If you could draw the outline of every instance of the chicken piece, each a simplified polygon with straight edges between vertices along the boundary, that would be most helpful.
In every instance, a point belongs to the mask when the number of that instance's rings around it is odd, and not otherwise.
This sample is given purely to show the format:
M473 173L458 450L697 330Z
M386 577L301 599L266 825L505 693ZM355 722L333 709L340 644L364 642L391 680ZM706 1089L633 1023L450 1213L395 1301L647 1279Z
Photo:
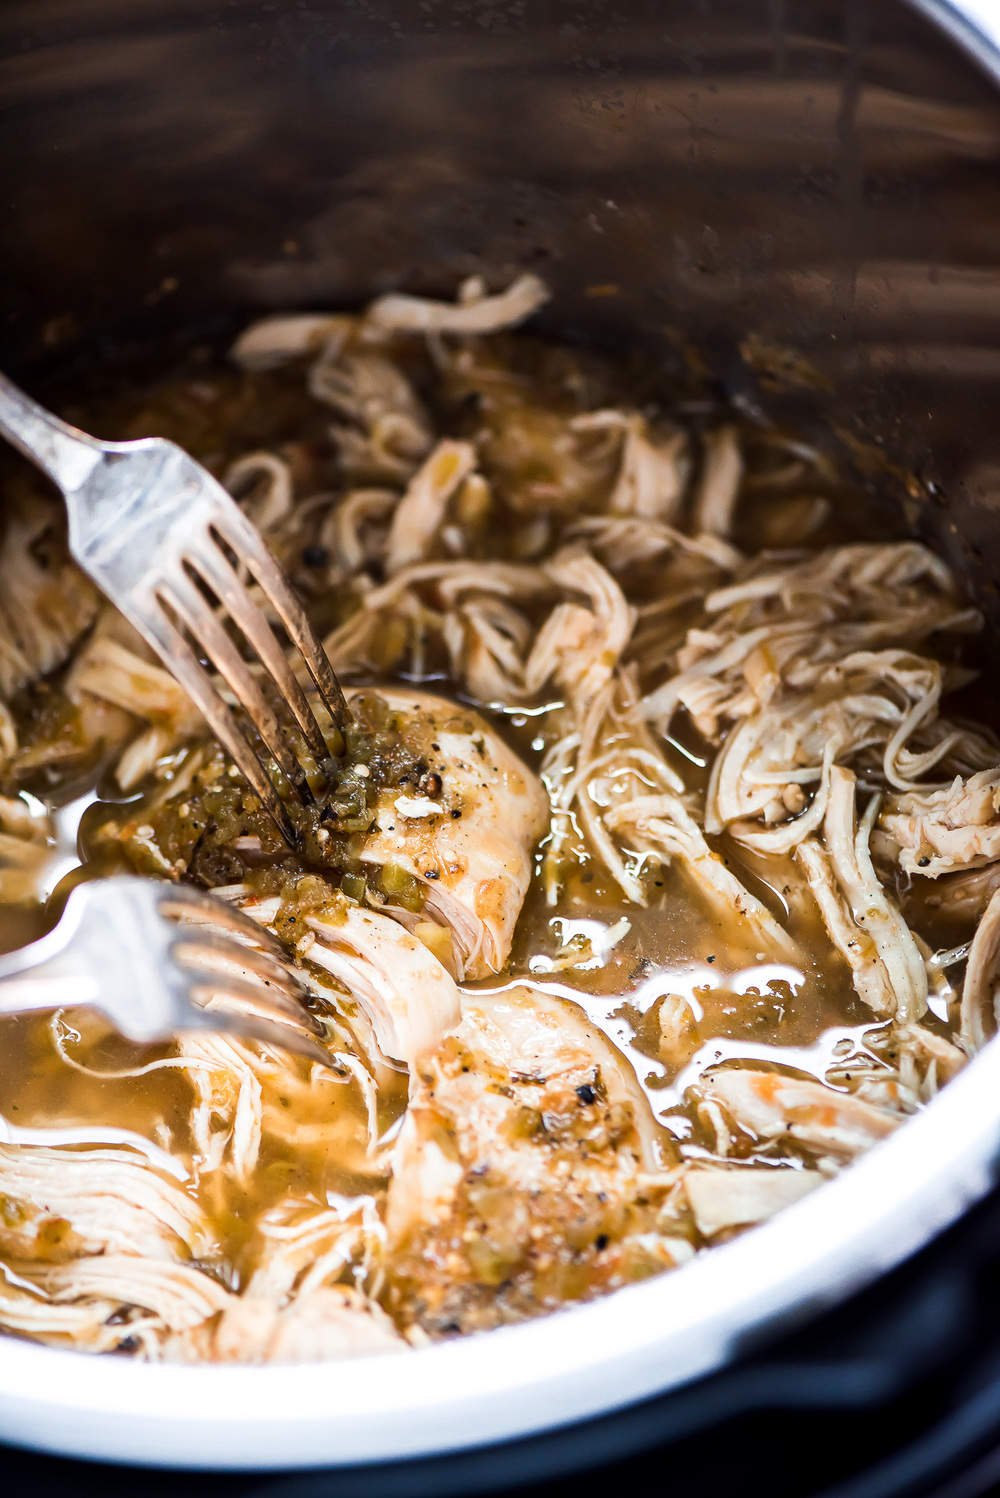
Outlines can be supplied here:
M311 367L308 378L309 392L335 412L331 430L337 443L340 468L350 479L375 483L406 483L429 451L434 440L426 410L406 376L396 363L374 349L344 347L334 338Z
M211 1241L211 1232L199 1206L178 1182L167 1178L138 1155L126 1150L0 1144L0 1249L4 1256L21 1261L56 1262L75 1259L81 1255L140 1256L147 1260L170 1260L204 1253Z
M472 1330L516 1320L620 1285L672 1265L686 1250L657 1236L657 1205L670 1178L653 1172L669 1151L629 1064L573 1003L521 987L488 996L465 996L462 1024L417 1066L409 1109L396 1149L386 1215L389 1282L384 1303L404 1325L418 1324L433 1335Z
M248 452L228 466L224 475L224 485L237 501L254 526L264 534L274 531L291 515L294 501L294 487L291 465L285 459L265 450Z
M302 1296L341 1282L349 1274L355 1284L374 1279L381 1263L385 1232L375 1197L363 1195L353 1200L334 1196L335 1207L291 1197L278 1202L257 1219L252 1249L253 1270L244 1292L249 1297L285 1304L295 1295Z
M966 1052L945 1037L918 1023L891 1027L880 1052L895 1060L896 1072L903 1087L909 1089L919 1102L927 1102L964 1067L968 1059Z
M20 688L64 664L76 642L97 616L98 600L93 586L67 556L64 542L60 540L61 520L55 507L38 499L8 508L0 548L0 696L9 697Z
M992 896L978 926L969 951L961 999L960 1028L963 1041L971 1052L978 1051L997 1031L1000 1020L1000 889Z
M797 859L808 880L830 938L847 961L858 996L876 1012L906 1022L918 1021L927 1008L928 982L926 965L906 921L879 881L871 860L870 837L878 801L873 800L859 824L855 809L856 781L853 773L835 765L830 774L830 789L824 824L824 844L810 837L797 848Z
M660 437L651 432L647 420L638 412L609 409L590 413L574 420L573 427L576 431L621 431L619 467L608 503L608 509L613 515L668 522L676 520L683 500L690 467L685 436L680 430L673 430Z
M788 853L822 825L829 794L831 769L838 756L846 757L889 731L894 715L891 705L876 696L829 700L819 693L789 696L767 704L734 725L713 763L706 800L705 829L716 834L728 828L738 842L757 853Z
M811 689L828 667L854 653L869 653L891 645L899 657L936 632L968 632L982 626L978 612L960 606L949 568L922 545L907 543L828 547L794 563L766 557L750 562L744 576L708 595L703 604L708 618L689 630L684 644L674 655L671 674L643 700L644 716L666 726L680 704L688 708L703 735L718 742L726 723L740 720L774 695L777 684L796 690ZM906 681L896 683L905 692Z
M979 867L1000 859L1000 769L988 769L965 779L959 775L947 787L888 796L879 817L879 827L896 844L899 865L905 872L928 878Z
M128 1350L157 1358L164 1341L191 1332L235 1303L235 1297L212 1275L190 1264L111 1253L87 1256L59 1263L10 1261L8 1266L13 1283L0 1289L0 1327L50 1343L95 1351Z
M373 1174L373 1151L379 1134L374 1079L356 1053L331 1049L329 1067L276 1047L213 1034L189 1033L178 1039L177 1050L192 1087L193 1103L190 1119L197 1181L202 1184L214 1173L251 1191L265 1145L276 1141L304 1152L316 1145L348 1171L360 1176Z
M706 435L704 457L695 495L694 532L726 537L731 534L735 512L743 477L744 465L738 431L733 425L725 425Z
M690 603L702 601L706 592L718 581L720 572L732 572L743 564L744 558L728 541L708 534L693 537L671 524L637 515L608 514L582 516L566 528L566 539L569 544L582 541L604 566L616 576L626 576L632 568L660 559L664 578L664 595L639 607L639 617L647 617L660 611L674 612Z
M891 1134L903 1120L902 1116L872 1105L852 1095L836 1091L817 1081L806 1080L776 1072L729 1066L710 1073L702 1081L703 1097L722 1106L738 1128L762 1141L778 1140L798 1145L810 1152L850 1159Z
M421 467L413 476L394 513L385 549L385 569L390 574L409 564L425 559L433 539L444 523L450 501L475 468L476 452L470 444L446 439L438 443Z
M230 358L242 368L256 371L278 367L292 360L311 355L318 356L333 347L340 348L353 331L356 319L349 316L333 314L300 313L270 317L254 322L237 338L230 351Z
M55 1302L23 1283L16 1286L0 1275L0 1326L5 1332L39 1341L51 1346L68 1347L76 1351L105 1352L117 1350L123 1342L132 1345L133 1328L118 1318L122 1309L116 1300L88 1298L67 1303Z
M360 856L364 862L400 869L417 881L424 901L419 912L393 907L390 912L412 929L427 921L451 931L451 947L445 963L456 978L478 979L501 970L508 957L515 927L531 877L533 847L548 823L548 802L540 782L484 720L469 709L420 692L391 688L380 692L391 707L405 717L404 734L426 747L428 769L421 793L383 792L375 809L376 827L361 843Z
M799 1170L758 1166L721 1168L695 1166L684 1173L684 1187L697 1228L703 1236L710 1237L728 1229L747 1226L765 1220L806 1195L826 1179L819 1171L803 1169Z
M227 1363L297 1363L330 1360L404 1350L408 1346L383 1311L361 1293L346 1286L329 1286L298 1297L285 1307L249 1294L232 1298L220 1313L189 1331L166 1338L159 1353L167 1361Z
M381 1052L412 1067L461 1018L460 995L454 980L424 943L388 917L347 901L332 915L307 917L308 933L298 944L298 955L330 972L369 1014Z
M526 615L501 598L482 593L468 595L461 607L444 614L442 634L455 678L464 682L467 691L481 702L515 703L525 695L525 666L534 632Z
M513 327L524 321L548 301L550 294L544 282L532 273L525 273L515 279L505 291L489 295L480 278L470 278L460 288L458 302L450 303L399 293L388 294L378 298L368 307L365 316L367 324L384 332L468 335L487 334Z
M81 734L86 743L121 749L114 774L122 790L131 790L154 769L159 758L186 740L205 733L204 720L168 671L154 661L151 652L119 614L110 608L104 610L92 634L77 654L66 676L65 693L77 709Z
M607 827L637 851L664 864L676 859L709 905L724 918L728 935L731 940L741 940L753 950L761 949L797 961L801 956L797 943L760 900L746 888L718 854L713 851L679 795L667 789L655 795L635 796L605 815Z
M556 587L572 596L579 595L585 602L566 601L558 604L541 629L525 667L525 679L529 691L536 692L551 678L568 694L576 707L584 707L608 682L631 636L636 616L615 579L599 563L582 551L567 549L558 553L544 569Z

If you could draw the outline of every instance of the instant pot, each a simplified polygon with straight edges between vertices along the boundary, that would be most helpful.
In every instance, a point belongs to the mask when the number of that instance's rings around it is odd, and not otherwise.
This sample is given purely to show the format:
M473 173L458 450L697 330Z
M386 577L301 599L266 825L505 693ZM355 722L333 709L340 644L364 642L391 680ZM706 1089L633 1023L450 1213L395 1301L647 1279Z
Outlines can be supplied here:
M872 501L945 553L987 616L986 660L1000 620L1000 94L1000 52L989 37L989 7L899 0L257 0L6 0L0 11L0 364L35 389L146 370L188 341L225 342L245 319L275 309L351 306L388 287L447 294L472 271L500 286L521 269L538 271L554 290L541 327L568 340L632 350L668 383L701 361L732 400L785 417L844 456ZM402 1355L296 1368L142 1366L0 1339L0 1439L67 1457L254 1472L257 1477L202 1479L206 1491L285 1495L473 1491L570 1471L642 1492L635 1465L598 1470L653 1447L662 1481L698 1482L705 1494L759 1483L774 1494L927 1492L945 1478L972 1493L1000 1471L1000 1200L994 1190L1000 1141L1000 1048L995 1041L916 1119L818 1194L681 1271L530 1324ZM147 1478L147 1491L176 1491L177 1478Z

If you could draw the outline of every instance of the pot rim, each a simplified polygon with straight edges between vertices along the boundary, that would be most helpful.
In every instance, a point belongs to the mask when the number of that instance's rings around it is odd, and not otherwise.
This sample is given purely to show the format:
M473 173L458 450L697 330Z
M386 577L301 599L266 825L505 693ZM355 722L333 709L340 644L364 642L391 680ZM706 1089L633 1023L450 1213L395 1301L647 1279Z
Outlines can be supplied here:
M257 1470L376 1463L459 1451L554 1429L655 1397L722 1366L732 1357L849 1295L917 1250L986 1193L996 1177L1000 1148L1000 1040L992 1041L924 1111L836 1178L771 1221L671 1272L545 1318L424 1348L326 1364L288 1366L146 1365L0 1338L0 1439L64 1455L162 1466Z
M424 1348L319 1365L273 1366L164 1365L57 1350L0 1335L0 1440L61 1455L179 1468L258 1470L381 1463L453 1452L549 1431L667 1393L841 1300L914 1253L986 1194L1000 1173L1000 1036L922 1112L833 1181L761 1226L672 1272L541 1319ZM947 0L908 0L1000 84L1000 16L995 7Z

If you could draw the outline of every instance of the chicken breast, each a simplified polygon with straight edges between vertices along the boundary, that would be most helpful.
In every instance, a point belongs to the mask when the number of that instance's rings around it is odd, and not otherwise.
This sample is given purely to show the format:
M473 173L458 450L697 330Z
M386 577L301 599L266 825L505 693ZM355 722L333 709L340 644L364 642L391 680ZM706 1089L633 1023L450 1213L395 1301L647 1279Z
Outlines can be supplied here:
M548 802L540 781L477 713L426 693L392 688L379 691L392 708L407 715L407 732L426 745L428 767L421 794L384 793L376 808L376 828L365 838L360 855L364 862L400 867L420 882L425 904L419 914L394 907L391 913L410 927L429 921L450 932L451 948L442 950L442 958L455 978L478 979L500 971L508 957L516 923L531 878L533 846L548 824Z
M634 1280L676 1263L689 1247L655 1232L668 1177L649 1173L670 1152L628 1063L572 1002L518 987L492 996L466 997L461 1025L421 1062L412 1081L410 1108L397 1145L387 1208L388 1308L403 1325L417 1323L434 1336L502 1324Z
M298 954L328 971L362 1005L371 1020L380 1049L387 1056L413 1066L422 1054L459 1022L461 1015L459 991L452 977L423 943L385 915L346 902L334 915L308 917L309 932L298 945Z

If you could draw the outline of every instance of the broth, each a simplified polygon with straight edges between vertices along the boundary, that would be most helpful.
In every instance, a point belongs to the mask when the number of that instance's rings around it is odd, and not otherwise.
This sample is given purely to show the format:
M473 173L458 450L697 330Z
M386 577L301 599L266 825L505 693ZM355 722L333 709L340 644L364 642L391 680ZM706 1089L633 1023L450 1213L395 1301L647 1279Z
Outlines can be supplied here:
M704 807L718 791L709 771L744 717L718 720L692 696L652 726L656 756L647 760L627 702L654 697L663 680L725 645L708 637L726 615L725 600L706 616L705 596L760 576L858 541L868 506L819 452L690 388L651 397L642 375L517 334L486 339L373 334L332 321L330 333L279 368L236 368L199 353L177 371L70 411L83 427L120 438L154 433L174 438L230 483L265 529L322 629L336 642L394 576L365 532L380 534L424 456L407 450L413 389L436 435L476 444L479 482L465 480L427 544L431 559L513 568L505 587L476 594L494 655L526 653L547 626L558 586L530 587L516 570L552 566L568 546L604 559L635 616L626 646L604 664L626 707L612 707L600 743L615 764L587 783L587 800L558 808L588 710L605 685L574 692L549 678L505 701L482 693L449 654L472 614L449 636L399 611L391 596L357 658L334 656L346 682L422 689L476 713L547 787L555 805L503 966L461 984L468 1003L490 1007L530 989L543 1002L573 1001L634 1071L653 1123L657 1233L672 1247L651 1266L662 1268L740 1226L707 1232L691 1203L669 1204L691 1164L832 1173L854 1150L808 1142L793 1108L787 1138L727 1111L703 1084L722 1067L815 1081L888 1117L920 1105L944 1078L946 1062L899 1064L903 1019L873 1009L805 878L795 842L784 852L756 850L737 819L708 834L704 853L661 854L646 823L611 839L624 850L620 876L580 817L598 818L638 792L662 800L670 776L683 786L683 806ZM284 1211L324 1213L358 1230L331 1279L386 1307L410 1338L511 1320L560 1298L536 1264L526 1293L520 1261L478 1277L469 1313L433 1309L449 1295L396 1288L384 1248L387 1195L407 1106L407 1069L373 1048L363 1003L338 990L330 1042L339 1058L320 1082L300 1060L247 1064L264 1122L251 1168L233 1167L230 1103L213 1097L192 1113L192 1080L226 1071L212 1049L133 1046L77 1010L1 1022L0 1113L16 1129L47 1130L50 1145L72 1144L75 1130L128 1130L172 1157L205 1225L193 1263L230 1292L240 1293L272 1263L268 1224ZM11 700L19 751L7 761L5 793L52 822L33 877L34 895L0 907L0 946L10 950L50 926L75 882L113 872L166 873L286 902L300 939L311 911L361 892L376 909L406 898L356 855L356 836L293 859L246 813L244 797L219 857L206 860L186 826L198 815L225 821L195 725L125 713L113 692L94 736L72 691L85 633L58 667L20 687ZM931 948L969 938L968 913L933 908L938 887L896 871L882 874L886 890ZM411 386L366 393L388 424L376 442L359 398L350 415L340 386L321 400L324 379L375 349ZM655 458L667 484L671 443L683 497L656 516L607 501L625 481L630 441L638 445L633 491ZM960 1065L957 998L944 969L929 995L919 1043ZM698 531L690 507L704 507L708 470L738 461L734 513ZM786 807L769 807L759 827L780 829L807 813L820 769L785 784ZM140 777L126 791L114 780L121 751L139 730L163 730ZM277 485L266 465L234 478L232 464L259 450L275 455L295 497L269 526ZM864 786L884 791L873 729L842 753ZM581 1267L569 1299L650 1271L618 1264L604 1276ZM706 884L704 857L735 883L742 925ZM37 1264L74 1260L55 1229L34 1247ZM153 1353L155 1336L113 1340L105 1325L92 1344ZM360 519L351 535L336 531L337 503L356 495ZM909 624L893 635L892 602L880 644L917 650ZM429 733L412 752L423 784L434 775ZM15 504L38 504L31 481L19 472L9 481ZM145 1325L133 1291L124 1292L125 1322ZM0 1199L12 1221L21 1209L0 1181ZM945 622L939 637L944 660L957 648ZM427 885L418 889L410 923L421 920ZM306 1268L275 1293L284 1305ZM510 616L488 614L497 596L510 603ZM657 526L664 545L642 553ZM993 741L978 729L972 755Z

